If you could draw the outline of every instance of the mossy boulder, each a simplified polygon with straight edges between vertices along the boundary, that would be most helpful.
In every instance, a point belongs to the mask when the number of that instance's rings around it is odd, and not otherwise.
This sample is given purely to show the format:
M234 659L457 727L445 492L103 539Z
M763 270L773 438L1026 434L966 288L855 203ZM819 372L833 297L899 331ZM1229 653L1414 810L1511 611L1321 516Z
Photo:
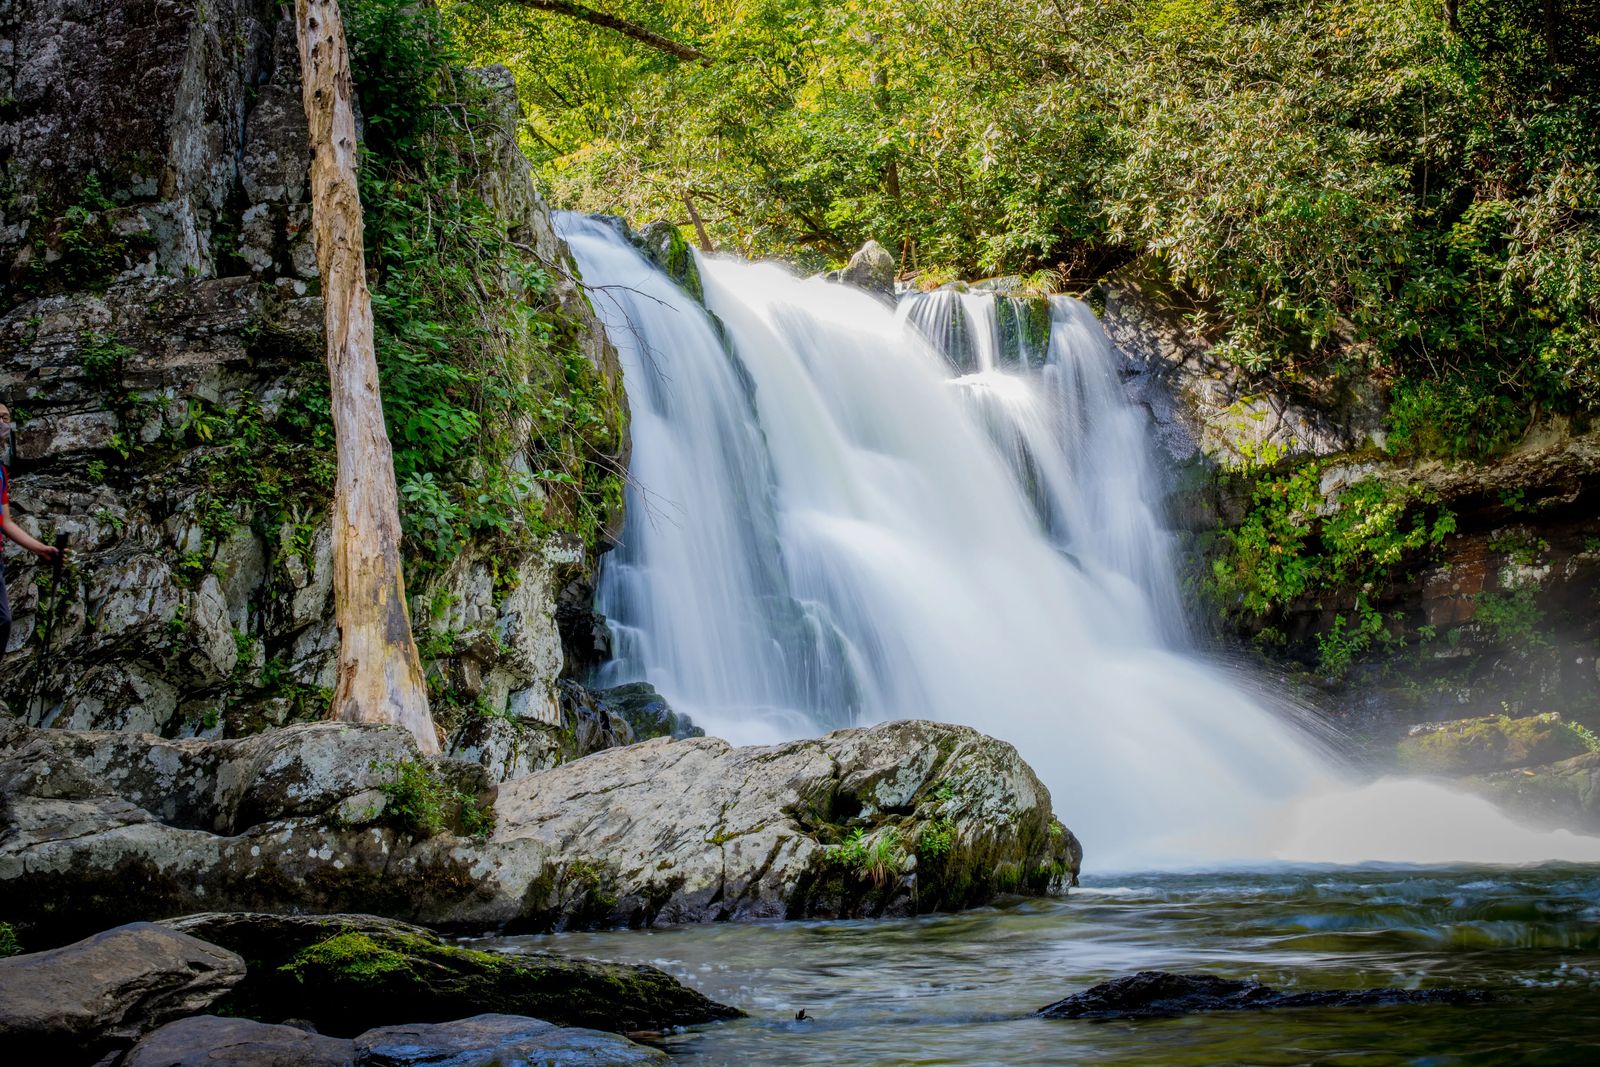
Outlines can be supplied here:
M1408 772L1444 775L1469 775L1559 761L1587 753L1588 747L1580 733L1554 712L1518 718L1501 715L1423 724L1413 727L1397 747L1397 761Z
M296 916L214 913L173 920L170 926L233 949L249 963L248 975L222 1006L227 1013L277 1022L287 1018L308 1019L324 1032L349 1037L374 1026L447 1021L483 1012L531 1016L562 1025L625 1032L709 1022L738 1015L736 1010L713 1002L655 967L579 960L546 953L509 954L450 945L425 928L366 915Z
M698 302L704 303L704 289L693 251L676 226L663 220L656 220L635 231L623 228L624 235L643 255L658 267Z

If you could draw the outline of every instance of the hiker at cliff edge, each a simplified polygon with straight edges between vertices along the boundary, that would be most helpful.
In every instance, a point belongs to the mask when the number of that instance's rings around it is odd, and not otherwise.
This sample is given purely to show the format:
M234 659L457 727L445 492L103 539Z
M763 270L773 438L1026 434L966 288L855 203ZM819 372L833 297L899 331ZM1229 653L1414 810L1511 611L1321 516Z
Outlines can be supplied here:
M0 656L9 645L12 618L3 565L3 550L8 540L26 549L48 563L53 563L64 556L64 551L40 542L12 520L9 510L10 473L8 461L13 455L12 444L13 424L8 406L0 402Z

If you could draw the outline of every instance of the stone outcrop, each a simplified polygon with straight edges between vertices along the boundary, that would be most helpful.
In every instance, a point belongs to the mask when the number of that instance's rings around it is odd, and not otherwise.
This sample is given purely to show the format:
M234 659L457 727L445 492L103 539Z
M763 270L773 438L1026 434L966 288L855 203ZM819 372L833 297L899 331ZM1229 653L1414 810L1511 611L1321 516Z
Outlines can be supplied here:
M7 47L0 52L0 267L8 278L0 304L0 393L25 414L13 484L13 515L38 535L69 534L75 556L48 651L28 641L45 608L32 558L13 558L10 588L16 623L0 675L0 696L31 724L228 738L322 715L334 678L329 502L312 475L330 456L307 392L322 378L322 312L306 200L308 152L292 23L274 0L80 0L17 0L5 9ZM568 667L556 616L560 591L591 579L599 545L547 542L509 557L487 542L471 542L432 580L411 587L419 640L451 646L430 665L470 704L530 732L561 732L557 680ZM478 72L488 120L474 127L476 191L550 280L543 305L620 398L619 367L517 148L518 106L509 74L496 67ZM282 446L283 484L260 485L264 452ZM620 529L620 512L603 517L601 540ZM626 467L626 444L610 461Z
M1557 712L1513 719L1506 715L1420 724L1411 728L1399 744L1397 754L1401 766L1414 774L1465 775L1554 762L1589 752L1583 738L1569 727Z
M107 1049L127 1046L142 1033L172 1019L207 1009L245 976L245 963L236 954L181 933L149 923L137 923L104 932L61 948L0 960L0 1028L7 1056L31 1062L86 1062Z
M1042 1017L1064 1019L1152 1018L1203 1012L1281 1008L1368 1007L1397 1005L1473 1003L1489 999L1482 991L1447 989L1410 990L1393 988L1286 993L1252 980L1232 980L1210 975L1147 971L1112 979L1049 1005L1036 1012Z
M664 1054L610 1033L560 1027L538 1019L506 1015L483 1014L446 1023L394 1026L371 1030L353 1039L328 1037L295 1027L215 1016L198 1016L171 1023L144 1038L122 1062L124 1067L404 1067L445 1064L451 1067L504 1067L509 1064L583 1064L592 1067L629 1067L667 1062Z
M869 240L851 256L846 266L837 274L837 280L845 284L855 286L891 303L895 300L896 263L892 254L875 240Z
M734 748L717 739L656 740L607 751L490 789L481 767L450 760L422 762L405 732L392 727L296 726L243 742L171 741L113 733L91 734L8 725L0 742L0 798L9 822L0 842L0 909L38 945L117 922L211 909L375 913L447 927L530 931L739 918L899 914L980 904L1006 892L1058 892L1076 877L1082 849L1051 813L1048 792L1011 746L960 726L900 721L773 746Z
M1353 391L1349 384L1300 382L1295 385L1252 376L1212 351L1212 343L1186 320L1195 307L1192 300L1137 263L1116 273L1104 285L1103 327L1123 359L1130 395L1151 412L1159 441L1174 460L1197 458L1225 466L1250 465L1298 455L1326 455L1381 445L1383 408L1377 390Z

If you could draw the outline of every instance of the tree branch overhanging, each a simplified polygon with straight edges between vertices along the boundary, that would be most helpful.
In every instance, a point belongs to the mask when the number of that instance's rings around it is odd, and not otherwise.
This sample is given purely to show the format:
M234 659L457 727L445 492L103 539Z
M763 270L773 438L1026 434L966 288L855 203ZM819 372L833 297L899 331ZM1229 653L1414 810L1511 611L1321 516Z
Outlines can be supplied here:
M616 32L684 60L710 62L710 57L696 48L674 40L633 22L565 0L512 0L512 2L538 10L557 14Z

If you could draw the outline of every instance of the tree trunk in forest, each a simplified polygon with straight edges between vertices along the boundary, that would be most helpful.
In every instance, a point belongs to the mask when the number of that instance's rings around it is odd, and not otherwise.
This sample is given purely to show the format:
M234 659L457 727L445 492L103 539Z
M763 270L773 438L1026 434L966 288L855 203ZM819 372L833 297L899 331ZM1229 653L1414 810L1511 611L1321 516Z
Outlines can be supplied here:
M337 473L332 522L333 584L340 645L332 717L351 722L395 723L410 730L425 753L438 752L439 744L429 711L426 686L411 628L401 562L398 499L391 448L385 428L374 347L372 308L364 271L362 221L356 174L357 143L352 100L353 88L338 0L295 0L304 103L310 130L312 225L325 311L326 349L337 454Z
M704 253L712 253L714 249L702 219L693 202L692 194L685 192L683 196L683 201L697 235L699 246Z

